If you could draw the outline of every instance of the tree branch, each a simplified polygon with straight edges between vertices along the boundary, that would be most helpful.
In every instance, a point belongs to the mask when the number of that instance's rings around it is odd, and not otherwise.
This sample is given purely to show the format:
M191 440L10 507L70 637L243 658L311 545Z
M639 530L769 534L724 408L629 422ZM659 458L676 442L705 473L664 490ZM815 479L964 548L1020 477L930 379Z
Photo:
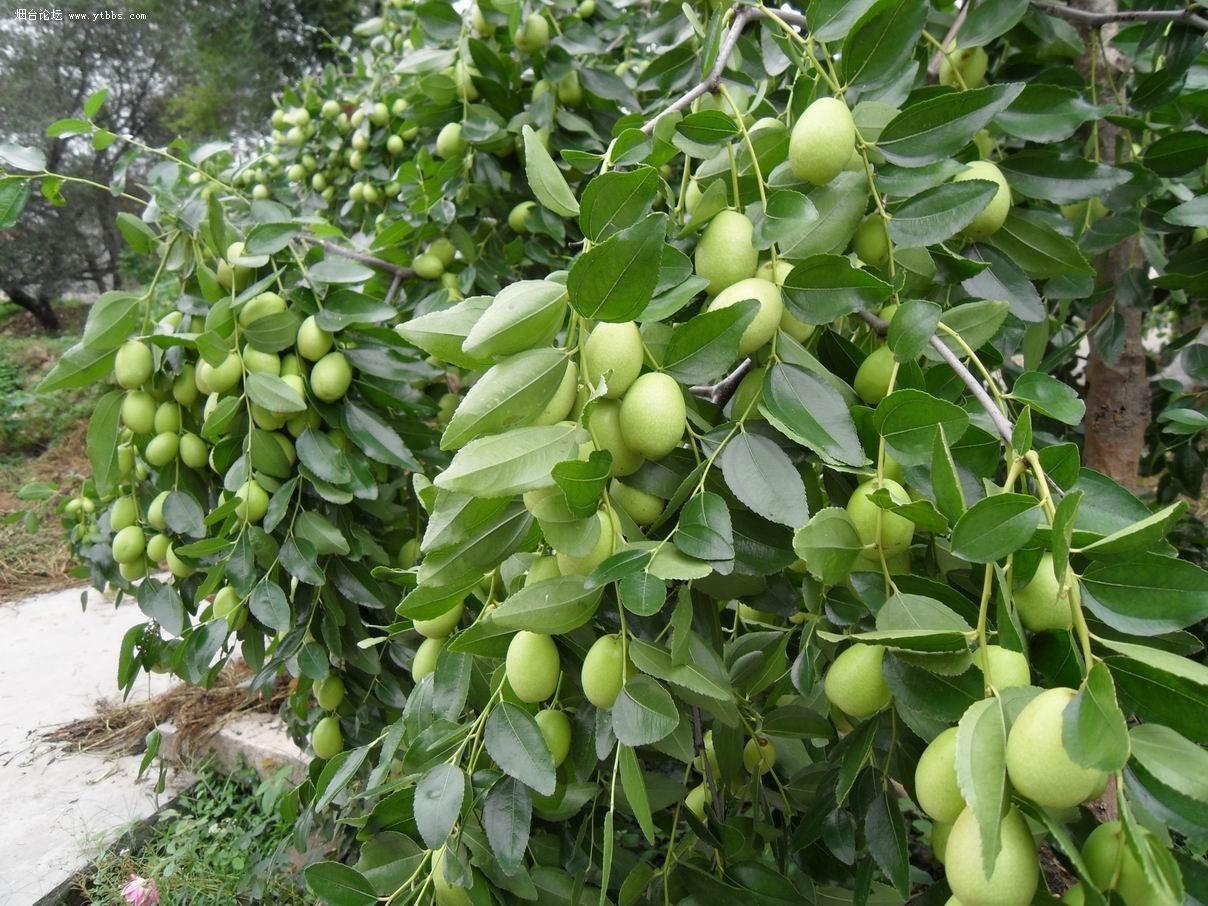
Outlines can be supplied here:
M332 242L305 235L303 239L308 242L319 246L329 252L391 273L398 279L408 279L417 275L411 268L398 265L375 256L342 247Z
M752 358L746 358L726 377L712 385L700 385L692 386L689 391L692 395L706 400L718 406L724 406L733 396L742 380L753 369L753 362Z
M668 114L686 109L698 98L706 94L716 92L721 83L726 66L747 23L768 17L763 11L755 7L743 6L736 9L734 19L729 30L719 48L714 65L705 79L690 89L683 95L644 124L640 129L647 134L651 134L659 121ZM793 25L804 26L805 18L802 14L778 10L774 10L776 17Z
M933 78L938 76L942 63L944 53L953 43L957 35L973 5L973 0L969 0L961 8L945 36L940 46L933 55L928 66L928 77Z
M1208 30L1208 18L1197 15L1192 8L1173 10L1122 10L1114 12L1101 12L1089 11L1042 0L1035 0L1032 5L1040 11L1053 16L1093 26L1103 25L1115 22L1185 22L1203 30Z
M1014 427L1008 418L1001 411L979 380L960 360L940 337L933 335L929 343L960 378L986 412L1002 439L1010 446L1013 441ZM884 335L890 323L869 312L860 312L859 316L880 335Z

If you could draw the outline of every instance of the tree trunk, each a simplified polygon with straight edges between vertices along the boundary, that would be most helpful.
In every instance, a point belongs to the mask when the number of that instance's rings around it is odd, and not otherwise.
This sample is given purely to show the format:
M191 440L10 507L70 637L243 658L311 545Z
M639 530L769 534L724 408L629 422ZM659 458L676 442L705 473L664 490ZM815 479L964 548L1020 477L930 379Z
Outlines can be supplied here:
M34 316L40 326L50 333L59 333L63 327L49 300L28 293L20 287L9 287L4 290L11 301Z
M1112 306L1123 321L1123 342L1117 358L1107 361L1092 340L1086 374L1087 386L1083 454L1084 464L1107 475L1131 490L1137 487L1139 468L1145 445L1145 434L1150 421L1150 392L1146 367L1147 357L1142 341L1144 311L1130 305L1126 294L1120 291L1130 270L1144 264L1139 241L1135 236L1120 242L1097 261L1098 283L1108 294L1096 307L1089 319L1092 324ZM1113 165L1126 137L1121 128L1105 120L1100 120L1098 133L1102 161ZM1101 55L1095 68L1099 97L1112 96L1107 70L1119 62L1109 53L1106 60ZM1118 8L1116 0L1076 0L1075 6L1098 12L1115 12ZM1089 76L1091 70L1089 56L1100 52L1093 30L1082 31L1088 46L1088 58L1083 72ZM1105 43L1114 29L1108 25L1104 30Z

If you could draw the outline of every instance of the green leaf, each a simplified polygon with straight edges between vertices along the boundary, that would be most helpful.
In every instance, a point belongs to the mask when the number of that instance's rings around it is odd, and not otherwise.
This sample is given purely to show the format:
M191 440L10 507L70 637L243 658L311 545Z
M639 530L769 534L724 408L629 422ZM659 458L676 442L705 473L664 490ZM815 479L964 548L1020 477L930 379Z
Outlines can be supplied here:
M973 563L989 563L1000 559L1024 546L1034 535L1041 519L1040 502L1028 494L1004 493L984 498L976 503L965 512L953 527L951 545L952 555Z
M1017 378L1010 394L1011 398L1027 404L1037 411L1070 426L1076 426L1081 422L1085 409L1085 403L1079 398L1075 389L1047 374L1039 372L1026 372Z
M323 861L310 864L303 870L306 884L310 891L330 906L374 906L377 902L377 896L372 884L359 872L350 866L334 861Z
M863 269L853 266L847 256L827 254L813 256L796 264L782 286L785 305L796 318L810 324L825 324L855 311L873 311L890 296L893 287Z
M1208 153L1208 135L1197 131L1180 131L1166 134L1148 147L1144 152L1143 161L1146 167L1158 175L1165 177L1176 177L1181 176L1200 166Z
M591 180L583 191L582 206L579 216L581 228L586 238L593 242L601 242L616 232L631 227L647 215L655 203L660 176L654 167L641 166L625 172L611 171L600 175Z
M587 460L567 460L556 465L552 471L553 478L565 497L568 511L577 518L586 518L594 514L598 507L600 496L608 482L611 465L611 455L606 451L592 451Z
M282 414L292 414L306 411L307 405L304 399L288 384L278 376L262 372L247 374L245 381L245 389L250 400L270 412Z
M969 348L976 350L994 337L1005 322L1009 311L1009 305L1006 301L984 300L964 303L945 311L940 320L941 325L957 333ZM966 353L952 338L941 330L939 337L959 358L966 358ZM938 352L932 348L925 348L924 353L933 360L939 360Z
M815 255L840 253L846 249L865 213L868 189L866 176L863 172L845 171L838 174L829 184L812 188L807 197L816 215L794 219L800 228L780 241L781 254L790 261L805 260Z
M934 303L924 300L910 300L902 303L891 321L885 338L897 362L904 362L913 360L926 348L935 332L940 320L942 309Z
M455 411L441 438L441 450L456 450L480 435L496 433L527 424L536 418L561 384L568 362L565 352L554 347L526 351L504 359L488 370L470 389Z
M509 702L501 701L495 706L486 722L484 737L487 752L505 773L542 795L548 796L553 794L556 782L553 759L539 727L534 719L527 711Z
M770 248L774 243L780 246L791 245L797 241L818 223L819 213L813 201L798 191L780 188L769 195L766 204L758 213L754 221L753 245L760 250Z
M101 88L92 92L85 100L82 108L86 117L90 118L95 117L102 107L109 93L109 88Z
M716 700L729 701L734 697L724 667L708 649L705 643L695 633L688 636L689 656L681 663L676 663L667 650L636 638L629 640L629 653L636 667L644 673L675 686Z
M247 255L272 255L288 246L292 238L300 232L300 227L290 223L262 223L255 226L249 231L245 244Z
M738 128L731 117L719 110L701 110L687 115L675 125L676 132L688 139L691 143L699 145L710 145L723 144L738 134Z
M982 843L982 856L985 875L990 877L1001 846L1000 827L1008 801L1005 753L1006 741L1006 721L1000 698L991 698L973 703L960 719L958 726L956 761L958 785L965 800L977 820Z
M369 746L362 746L340 752L325 765L315 786L315 811L321 811L331 805L339 794L356 775L364 763L369 752Z
M1097 616L1113 628L1136 635L1150 636L1190 626L1208 617L1208 573L1189 562L1153 554L1143 554L1133 559L1092 563L1082 574L1082 602Z
M973 179L942 184L918 193L893 209L887 228L890 239L901 247L920 247L939 243L955 235L968 226L990 201L998 189L997 184L986 180Z
M1045 148L1015 153L998 164L1012 189L1028 197L1057 204L1066 204L1103 196L1130 180L1133 176L1126 170L1079 158L1071 158Z
M552 578L525 587L511 595L492 612L491 621L497 626L512 630L526 630L555 635L569 632L589 622L597 610L602 594L602 588L587 589L583 576L571 575Z
M856 26L845 38L839 58L839 75L846 86L873 86L881 83L893 76L914 50L927 17L927 5L919 0L881 0Z
M242 331L249 344L260 351L275 353L284 352L295 344L298 330L301 321L298 315L291 311L283 311L258 319Z
M877 0L815 0L806 6L806 18L809 29L815 39L822 42L829 42L845 36L849 33L853 25L875 4Z
M641 315L650 301L657 283L667 226L667 214L656 213L613 235L576 258L570 269L567 286L572 307L584 317L612 322L630 321Z
M896 795L889 786L881 786L869 805L864 828L869 850L875 861L903 898L909 895L911 886L908 848L909 838Z
M31 195L31 180L12 177L0 178L0 230L9 229L17 223Z
M187 624L184 604L178 591L173 585L164 583L152 577L148 577L139 585L136 598L140 609L148 618L156 621L170 636L180 636Z
M521 128L524 142L526 175L531 189L538 202L555 214L565 217L573 217L579 214L579 205L556 164L531 126L526 125Z
M1163 216L1168 223L1175 225L1191 227L1208 227L1208 195L1201 195L1174 207ZM4 226L3 205L3 188L0 182L0 229Z
M641 768L633 748L621 744L619 751L619 766L623 792L647 842L653 845L655 832L649 799Z
M527 427L515 429L502 434L475 439L459 450L446 470L435 479L434 484L440 488L483 497L504 497L552 485L551 470L557 463L576 456L582 431L575 425L559 424L551 426Z
M995 117L995 123L1007 133L1018 138L1039 143L1053 143L1071 137L1083 123L1095 118L1097 110L1073 89L1050 83L1034 81L1029 83L1012 103Z
M373 269L350 259L334 255L324 259L308 267L307 272L308 278L314 282L324 284L359 284L367 282L373 278L375 273Z
M1019 22L1027 11L1029 4L1028 0L988 0L973 7L958 34L958 48L983 46L1007 32Z
M644 571L638 571L625 576L618 582L617 592L618 598L625 609L639 616L651 616L659 612L666 602L667 588L665 583L661 578Z
M1185 501L1177 501L1144 519L1116 531L1080 548L1078 552L1096 559L1111 558L1144 550L1159 545L1168 533L1172 524L1179 519L1186 510L1187 506Z
M880 402L874 414L873 423L877 431L885 440L895 458L904 465L925 463L929 460L938 431L942 430L946 438L953 443L962 437L969 424L968 414L959 406L918 390L896 390Z
M1131 728L1129 732L1132 757L1156 779L1173 790L1202 803L1208 801L1208 752L1172 729L1155 723L1145 723Z
M760 411L776 429L789 438L813 450L829 461L845 465L860 466L867 462L845 399L830 384L813 374L795 366L779 364L768 369L764 378Z
M507 286L499 292L469 330L462 345L463 352L473 360L485 360L520 352L542 344L551 339L563 321L567 300L567 287L549 280L522 280Z
M828 507L814 514L805 525L796 531L793 542L794 551L805 562L810 573L825 585L837 585L845 580L863 549L863 543L845 509L836 507Z
M719 310L703 312L674 328L663 357L663 370L682 384L706 382L726 372L733 364L737 356L738 345L744 331L759 309L759 303L753 300L745 300Z
M23 172L38 173L45 170L47 161L44 153L37 148L25 147L6 142L0 142L0 165Z
M376 411L347 400L342 411L342 423L346 434L369 457L384 464L404 467L418 472L423 468L402 440L397 431Z
M291 618L290 606L283 590L275 583L266 578L256 585L249 598L248 605L252 616L263 625L277 632L282 632L290 628Z
M112 493L120 479L117 453L120 413L124 393L118 389L104 395L97 402L90 418L86 440L86 451L92 470L92 475L98 495L105 499Z
M67 350L52 369L35 388L35 392L43 394L65 389L81 387L93 384L107 377L111 371L115 353L113 349L101 350L91 349L78 342Z
M484 800L482 815L482 824L493 854L504 874L515 875L521 870L529 839L532 813L531 797L526 786L514 778L504 777L493 787Z
M431 768L417 784L414 799L414 818L421 836L429 849L438 849L445 843L459 815L466 791L466 779L459 766L443 761Z
M1035 213L1014 208L1001 228L989 240L990 244L1001 251L1032 279L1046 279L1058 276L1095 273L1079 248L1071 239L1058 233Z
M729 510L721 496L710 492L702 492L690 498L681 511L679 521L673 539L675 546L688 556L707 561L728 561L734 558L734 543Z
M625 684L612 709L613 728L619 743L634 747L654 744L671 734L679 724L680 716L671 695L652 677L639 675L633 677Z
M320 328L329 332L336 333L354 324L367 324L378 323L393 318L398 313L393 307L354 290L341 289L328 294L323 306L316 314L316 322ZM448 312L435 313L444 314Z
M803 481L786 453L772 439L742 430L725 447L720 457L720 465L727 484L736 497L751 510L766 519L794 528L802 526L809 516Z
M1019 83L1002 83L965 91L955 91L930 95L924 100L907 107L883 128L875 147L892 163L908 167L918 167L948 158L972 141L974 135L1017 98L1024 86Z
M1024 273L1013 261L991 246L976 244L967 248L964 253L969 259L986 263L987 267L974 276L963 279L961 287L972 296L990 300L1002 300L1008 302L1010 313L1024 321L1033 323L1042 321L1046 315L1045 306L1034 286Z
M1124 715L1117 704L1115 687L1109 667L1101 662L1093 665L1079 691L1063 712L1063 746L1073 761L1081 766L1113 773L1123 768L1129 757L1129 734Z

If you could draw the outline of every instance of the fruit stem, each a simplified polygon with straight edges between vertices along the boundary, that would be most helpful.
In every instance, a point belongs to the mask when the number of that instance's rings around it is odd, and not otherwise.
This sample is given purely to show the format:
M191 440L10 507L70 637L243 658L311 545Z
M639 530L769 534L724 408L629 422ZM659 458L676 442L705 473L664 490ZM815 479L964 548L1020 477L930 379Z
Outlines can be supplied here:
M987 631L988 611L993 585L993 563L987 563L985 567L983 585L980 599L976 629L983 675L985 697L989 697L992 692L992 681L990 660L988 654L988 642Z
M922 33L923 38L936 49L937 55L941 55L948 61L950 68L958 83L962 91L968 90L968 86L959 70L958 66L952 58L950 51L946 49L945 45L924 29Z

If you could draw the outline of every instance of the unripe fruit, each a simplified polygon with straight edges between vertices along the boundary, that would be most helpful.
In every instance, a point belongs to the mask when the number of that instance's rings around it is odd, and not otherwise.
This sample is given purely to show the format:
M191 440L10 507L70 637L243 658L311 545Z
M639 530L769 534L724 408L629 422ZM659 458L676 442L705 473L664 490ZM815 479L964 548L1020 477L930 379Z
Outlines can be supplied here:
M874 212L865 217L860 223L852 240L852 249L862 263L879 268L887 265L890 257L890 242L885 223L878 213Z
M452 242L446 237L439 237L431 243L427 249L428 253L435 255L442 263L444 267L448 267L454 262L456 255L456 249Z
M114 359L114 374L116 382L123 388L134 389L140 386L150 378L153 368L153 357L150 347L138 340L128 340L119 347Z
M235 496L241 501L236 507L235 512L238 517L246 522L257 523L263 518L267 510L269 499L267 492L254 479L250 479L237 489Z
M370 119L374 125L381 126L385 125L389 121L390 115L390 110L384 102L376 102L373 106L369 115Z
M531 424L538 426L545 426L552 425L567 418L573 409L576 398L578 386L578 368L574 361L568 362L561 382L542 410Z
M951 824L940 822L933 822L931 832L931 843L932 851L937 861L944 865L945 860L947 844L951 834L952 826Z
M891 379L895 369L895 362L892 350L887 346L879 346L870 353L859 366L853 384L854 389L863 401L871 406L876 406L889 392Z
M181 425L181 417L180 406L174 402L164 402L157 407L153 422L153 428L156 433L179 432Z
M643 346L641 334L636 323L630 321L621 323L599 323L591 332L583 348L584 378L595 388L603 377L607 384L606 398L619 399L640 374L643 360Z
M514 232L519 233L523 233L527 232L527 222L530 210L534 207L535 202L531 201L525 201L517 204L510 212L507 220L509 228Z
M435 902L435 906L472 906L472 901L465 888L453 885L445 876L444 862L446 855L446 850L442 848L435 853L432 860L431 878L433 883Z
M622 431L620 418L621 404L614 400L600 399L595 401L588 421L588 425L595 447L601 450L608 450L613 458L609 474L614 477L629 475L636 471L642 465L643 459L641 455L630 447Z
M193 364L185 364L180 373L173 381L172 393L174 400L184 406L191 406L196 402L200 395L195 378L195 368Z
M644 526L652 524L663 512L664 504L659 497L621 483L614 478L609 484L609 496L613 503L621 508L636 524Z
M179 435L172 433L157 434L148 444L144 452L144 457L147 463L155 468L163 468L175 460L179 450Z
M747 773L756 772L760 775L766 774L774 767L777 757L777 751L774 743L766 737L753 737L747 741L743 751L743 763Z
M520 701L533 703L546 700L555 693L561 672L557 647L549 635L525 631L521 631L514 636L508 646L505 663L508 683Z
M1104 772L1077 765L1069 756L1062 741L1063 713L1077 693L1067 688L1055 688L1044 691L1025 706L1013 724L1007 740L1006 759L1008 773L1016 791L1042 806L1053 808L1069 808L1077 805L1094 795L1104 783Z
M825 185L842 171L855 149L855 123L844 101L831 97L822 97L810 104L794 125L789 141L789 161L792 171L798 178L817 185Z
M706 290L710 295L715 295L734 283L752 276L757 268L758 254L752 243L753 223L744 215L730 209L717 214L705 228L697 245L694 260L696 274L709 281Z
M119 563L119 572L122 577L128 580L133 580L142 578L146 575L147 569L147 564L145 559L141 557L130 562Z
M828 701L844 713L855 718L867 718L889 705L891 694L882 672L884 649L880 646L855 643L843 651L835 660L827 672L824 681L824 690Z
M342 110L339 103L333 99L328 99L323 104L320 111L323 118L329 120L336 118Z
M678 446L686 429L686 408L680 387L673 378L660 372L650 372L639 377L627 391L620 408L620 427L626 446L649 459L659 460Z
M685 798L684 803L686 808L701 821L705 821L705 809L709 799L709 792L705 784L702 783L690 790Z
M467 144L462 134L462 123L455 122L446 124L439 132L436 140L435 151L437 156L446 159L461 155L466 150Z
M595 0L582 0L577 9L577 13L581 19L588 19L595 15L596 7Z
M127 527L136 524L138 517L138 513L136 501L132 496L123 496L114 501L109 511L110 529L116 533Z
M1017 809L1011 806L1002 821L1000 831L1001 845L992 874L987 878L983 865L981 836L977 821L971 810L965 809L954 825L946 845L945 866L949 885L959 902L968 906L1030 906L1037 888L1039 877L1039 862L1034 841L1024 819Z
M584 556L575 556L561 552L556 553L557 563L561 575L588 575L605 560L615 552L617 540L617 530L608 514L601 509L595 515L600 527L600 532L594 547Z
M349 389L352 379L352 372L347 360L341 352L330 352L314 364L310 376L311 388L316 397L325 402L333 402L343 397Z
M456 627L464 611L464 602L458 602L454 607L439 616L425 620L415 620L413 625L416 631L421 635L427 638L446 638Z
M1109 821L1098 826L1087 837L1081 853L1091 880L1100 891L1114 890L1126 906L1177 906L1166 893L1155 888L1148 880L1141 865L1128 846L1119 821ZM1140 835L1147 840L1151 834L1143 829Z
M243 372L241 356L236 352L230 352L218 366L212 366L207 362L203 361L198 370L198 378L199 384L209 388L209 393L222 394L236 386L241 381Z
M534 718L541 732L547 747L552 755L555 768L559 767L565 760L569 753L572 739L572 731L570 722L565 712L559 710L545 709L538 712Z
M128 477L132 472L134 468L134 448L132 444L126 443L122 443L117 447L119 473L123 478Z
M444 271L444 266L441 260L436 255L429 253L424 253L415 257L412 263L412 268L418 277L423 279L434 280L440 277Z
M163 514L163 506L171 491L163 491L154 498L148 508L147 515L147 523L158 530L163 530L166 526Z
M995 183L998 188L985 208L981 210L963 232L965 236L975 240L984 239L994 234L1001 228L1011 209L1011 191L1006 179L996 165L987 161L978 160L967 164L963 170L953 178L953 182L972 180L985 180Z
M1013 597L1020 620L1026 628L1034 632L1050 630L1069 630L1073 621L1069 598L1060 595L1060 582L1056 579L1052 555L1046 551L1042 556L1032 577L1025 585L1015 591Z
M983 86L988 65L988 55L981 46L955 49L955 39L942 55L939 73L939 81L941 85L956 86L966 89L973 89Z
M169 536L159 532L147 541L146 550L146 554L149 559L155 563L159 563L164 560L171 541Z
M154 425L155 406L153 398L146 391L132 390L125 394L120 411L122 424L137 436L151 433Z
M942 732L931 741L920 758L915 771L915 798L924 812L934 820L950 824L958 818L966 805L958 784L956 768L957 728L953 727Z
M730 406L730 413L732 418L749 420L763 418L757 409L762 397L762 387L766 372L766 368L753 368L741 381L732 398Z
M130 525L120 530L114 537L112 543L112 551L113 559L119 563L131 563L143 557L146 546L146 539L142 528L136 525Z
M299 355L310 361L317 361L327 354L333 344L334 340L331 334L319 327L315 315L310 315L299 326L296 339L296 346Z
M596 708L607 709L612 707L624 684L624 662L622 644L619 637L615 635L607 635L595 640L584 659L581 676L581 684L586 697Z
M435 669L437 659L444 646L445 639L425 638L423 642L419 645L415 653L411 669L413 681L417 683L424 677L432 673Z
M208 447L202 439L193 433L186 432L180 437L179 455L182 462L189 468L198 469L205 467L207 463L209 452Z
M575 70L571 70L557 82L557 98L560 103L572 107L577 107L582 103L584 95L578 74Z
M543 556L535 559L530 566L526 576L526 587L561 575L556 556Z
M717 294L708 307L708 311L716 311L745 300L756 300L760 306L754 318L745 329L738 345L738 354L744 357L766 344L775 334L780 325L784 310L781 291L775 283L756 277L750 277L732 284Z
M328 760L334 757L344 749L344 743L338 719L332 715L321 719L316 725L311 740L314 753L319 759Z
M550 28L547 20L538 13L532 13L526 17L521 29L517 32L514 42L517 48L526 52L530 52L541 49L548 44Z
M1022 653L994 645L988 645L986 649L990 667L989 680L997 690L1030 684L1030 669L1026 658ZM978 649L973 652L973 663L982 670L982 651Z
M881 487L888 489L891 499L901 506L910 502L909 494L896 481L886 478L879 483L875 478L861 484L854 490L846 508L865 547L865 554L875 558L877 547L887 557L902 553L909 549L914 534L914 523L904 517L881 508L868 498Z
M335 674L331 674L315 683L314 690L316 701L323 710L333 711L341 704L345 696L345 686L341 677Z

